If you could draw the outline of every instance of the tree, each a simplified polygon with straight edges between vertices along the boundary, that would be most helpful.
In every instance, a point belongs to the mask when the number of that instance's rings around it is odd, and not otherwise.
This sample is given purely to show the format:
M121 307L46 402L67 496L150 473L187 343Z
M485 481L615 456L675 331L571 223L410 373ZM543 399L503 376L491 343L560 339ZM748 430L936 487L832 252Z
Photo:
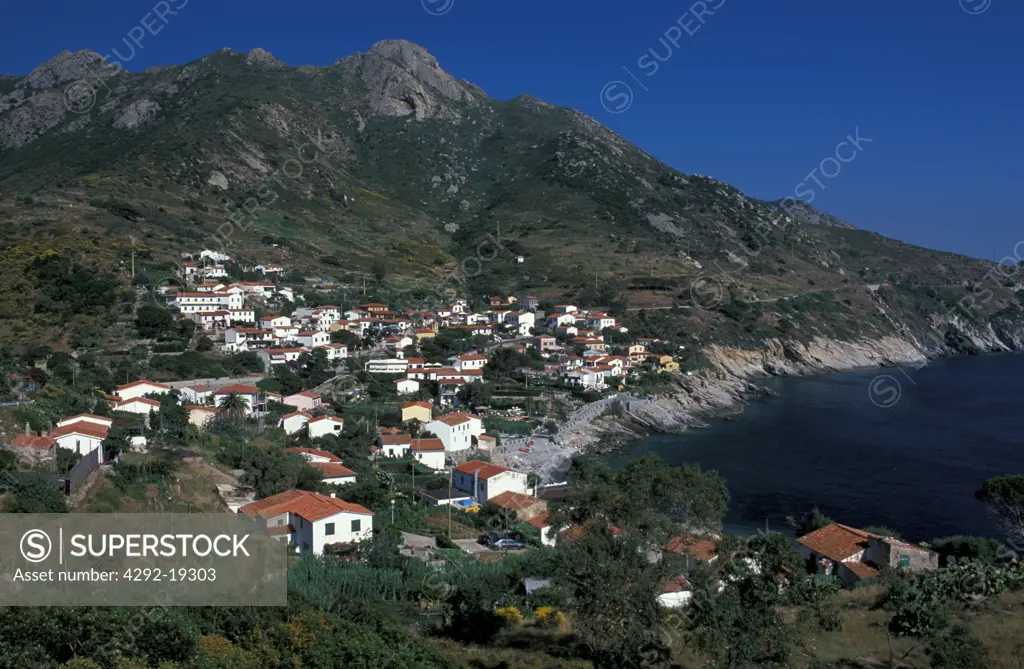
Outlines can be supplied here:
M930 661L932 669L975 669L982 666L982 649L981 644L964 622L958 620L953 626L941 633L936 635L930 640L926 651Z
M1001 522L1006 536L1007 543L1015 550L1019 552L1024 550L1024 475L1009 475L989 479L985 481L982 488L976 495Z
M827 517L816 506L808 513L804 513L797 517L789 516L786 519L786 524L793 529L797 536L803 536L823 528L833 523L831 519Z
M235 393L230 393L221 398L218 404L218 408L233 422L239 422L247 415L249 408L249 399L242 395Z
M131 450L131 443L129 434L125 428L115 423L110 428L105 439L101 443L101 449L112 456Z
M207 352L212 351L214 347L214 343L210 338L203 334L197 341L196 346L196 350L200 352Z
M356 348L360 345L361 341L358 335L348 330L338 330L331 333L331 339L332 343L339 343L344 344L349 347L350 350Z
M22 471L15 474L10 486L10 494L6 501L5 510L10 513L63 513L67 511L64 496L57 488L51 479L35 471Z
M163 332L173 329L175 325L174 319L166 309L162 309L154 305L146 304L139 308L136 313L135 323L140 335L145 338L152 338Z

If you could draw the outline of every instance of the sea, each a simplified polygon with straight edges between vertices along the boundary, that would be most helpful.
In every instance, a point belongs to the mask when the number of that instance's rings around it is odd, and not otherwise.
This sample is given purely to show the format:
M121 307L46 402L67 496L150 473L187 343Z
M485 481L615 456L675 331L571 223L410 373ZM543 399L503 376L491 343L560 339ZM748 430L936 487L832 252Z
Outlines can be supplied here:
M1001 537L1000 527L974 495L986 479L994 476L1024 473L1024 354L1001 354L943 359L921 368L906 367L807 377L773 378L762 381L777 395L752 401L743 413L679 435L656 435L634 443L608 456L612 466L620 466L654 452L672 466L691 461L722 474L732 497L724 529L746 535L762 528L787 532L785 519L818 508L832 520L856 527L884 525L911 541L924 541L959 534Z

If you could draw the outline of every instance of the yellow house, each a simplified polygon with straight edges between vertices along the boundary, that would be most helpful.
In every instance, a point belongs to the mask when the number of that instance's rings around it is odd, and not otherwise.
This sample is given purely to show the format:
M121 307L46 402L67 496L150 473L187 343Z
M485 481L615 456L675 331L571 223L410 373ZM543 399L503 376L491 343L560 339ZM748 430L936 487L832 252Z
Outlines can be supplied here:
M426 401L414 401L406 404L402 406L402 423L415 419L425 424L432 420L431 410L432 404Z
M666 355L658 356L658 363L663 370L675 372L679 370L679 363L674 360L672 356Z
M435 329L431 328L419 328L414 330L417 340L422 341L435 338L436 334Z

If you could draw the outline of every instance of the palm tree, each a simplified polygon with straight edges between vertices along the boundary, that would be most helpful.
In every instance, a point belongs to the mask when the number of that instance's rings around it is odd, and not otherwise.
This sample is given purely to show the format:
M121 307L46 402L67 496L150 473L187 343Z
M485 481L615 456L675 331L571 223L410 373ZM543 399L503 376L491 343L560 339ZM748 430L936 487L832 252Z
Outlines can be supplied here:
M249 408L249 402L247 398L237 393L229 393L222 398L218 403L218 407L232 421L237 422L244 418Z

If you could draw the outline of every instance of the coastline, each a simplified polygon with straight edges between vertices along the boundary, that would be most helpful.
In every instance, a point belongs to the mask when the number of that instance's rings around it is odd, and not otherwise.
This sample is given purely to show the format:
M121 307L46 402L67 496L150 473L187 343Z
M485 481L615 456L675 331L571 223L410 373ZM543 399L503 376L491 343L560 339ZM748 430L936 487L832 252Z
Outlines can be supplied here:
M708 426L706 421L742 413L751 399L773 395L773 391L756 382L761 379L783 376L810 376L904 366L916 369L927 365L930 360L965 353L962 349L952 348L926 353L916 341L890 336L877 339L864 338L849 342L819 337L806 342L770 340L759 350L713 345L701 350L711 366L690 375L675 374L676 388L671 392L644 399L623 392L585 405L560 425L550 447L527 453L506 451L503 463L538 473L545 482L562 481L570 458L577 453L606 453L654 434L680 434L691 428ZM982 352L1005 352L1020 349L1006 345L993 336L994 341L974 341Z

